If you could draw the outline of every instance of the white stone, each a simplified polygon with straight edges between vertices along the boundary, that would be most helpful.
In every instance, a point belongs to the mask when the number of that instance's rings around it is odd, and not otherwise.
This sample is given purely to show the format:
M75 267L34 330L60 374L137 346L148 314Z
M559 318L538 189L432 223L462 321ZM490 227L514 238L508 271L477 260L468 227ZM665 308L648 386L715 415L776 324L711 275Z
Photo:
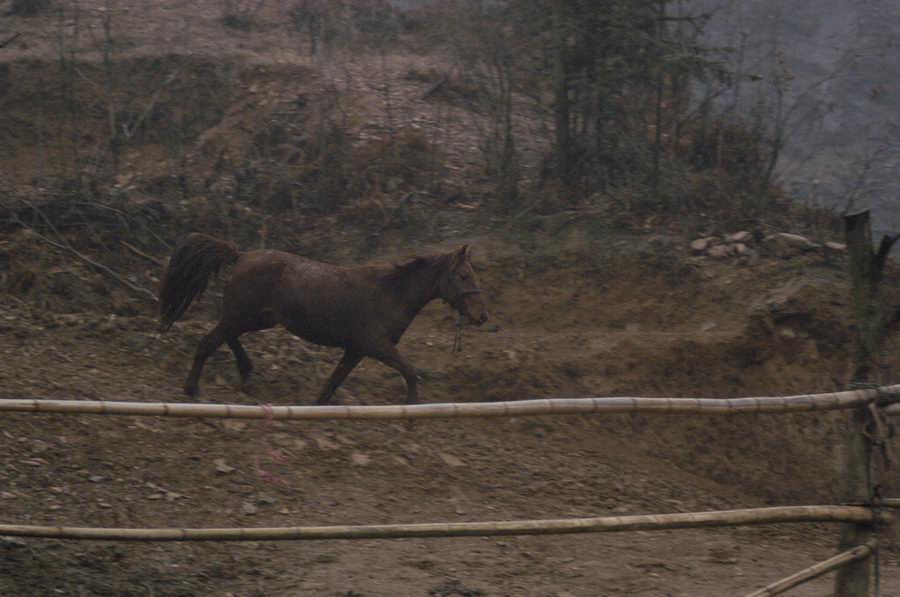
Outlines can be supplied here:
M695 240L691 242L691 248L694 252L698 254L702 253L707 250L715 239L712 237L703 237Z
M732 247L725 245L716 245L707 250L707 255L715 259L722 259L728 257L732 252Z
M785 258L794 256L804 252L811 251L820 247L804 236L788 233L777 233L763 238L763 245L779 257Z

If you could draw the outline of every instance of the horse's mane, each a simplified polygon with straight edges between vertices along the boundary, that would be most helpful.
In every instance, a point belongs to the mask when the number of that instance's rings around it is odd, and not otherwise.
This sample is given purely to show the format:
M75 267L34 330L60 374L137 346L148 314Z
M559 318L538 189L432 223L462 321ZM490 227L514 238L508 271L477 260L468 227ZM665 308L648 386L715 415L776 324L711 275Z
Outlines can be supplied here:
M449 266L452 255L448 254L431 253L429 254L412 257L400 262L393 263L383 277L387 280L395 281L425 269L441 268L445 268Z

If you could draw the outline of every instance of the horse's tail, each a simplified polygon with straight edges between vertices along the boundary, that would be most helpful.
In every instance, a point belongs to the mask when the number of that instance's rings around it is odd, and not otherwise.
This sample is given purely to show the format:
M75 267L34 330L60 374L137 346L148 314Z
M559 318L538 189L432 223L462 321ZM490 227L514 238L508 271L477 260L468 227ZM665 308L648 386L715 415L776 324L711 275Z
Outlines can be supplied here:
M193 302L201 297L207 286L209 278L213 273L217 273L223 266L236 262L241 255L234 243L203 234L193 233L184 237L178 242L164 274L161 289L159 295L160 303L161 331L167 330L180 318Z

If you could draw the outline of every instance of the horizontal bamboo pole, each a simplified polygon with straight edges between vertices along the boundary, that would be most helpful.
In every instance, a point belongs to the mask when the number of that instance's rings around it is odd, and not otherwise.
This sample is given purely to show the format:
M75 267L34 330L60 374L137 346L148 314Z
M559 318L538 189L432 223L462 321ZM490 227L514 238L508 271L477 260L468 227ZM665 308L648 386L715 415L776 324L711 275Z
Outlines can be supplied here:
M405 405L341 406L267 406L216 404L24 399L0 399L0 412L189 417L200 417L293 420L358 420L435 419L570 414L660 413L701 414L790 413L847 409L865 405L884 395L900 395L900 384L879 389L866 389L824 394L777 397L756 397L721 399L697 398L639 398L633 397L550 399L479 403L448 403Z
M0 525L0 535L40 538L129 541L262 541L295 540L386 539L444 537L534 535L663 530L762 524L823 522L844 523L889 523L891 516L858 506L793 506L692 513L563 519L447 523L249 528L159 528L96 528L49 526Z
M887 499L882 499L878 502L877 507L894 508L900 508L900 499L896 498L885 498Z
M746 597L767 597L781 594L797 586L824 575L850 563L869 557L873 553L875 548L873 543L867 543L841 553L764 587L747 595Z
M883 411L886 415L893 416L900 416L900 403L894 403L884 407Z

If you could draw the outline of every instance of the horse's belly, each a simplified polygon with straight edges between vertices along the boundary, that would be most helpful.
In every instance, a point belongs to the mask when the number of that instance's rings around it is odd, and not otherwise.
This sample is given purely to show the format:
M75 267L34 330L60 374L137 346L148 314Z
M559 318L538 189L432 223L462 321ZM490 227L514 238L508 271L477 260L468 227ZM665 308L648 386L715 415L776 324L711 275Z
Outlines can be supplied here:
M332 331L309 325L293 325L285 323L285 327L290 332L296 336L314 344L318 344L321 346L338 346L346 348L349 343L346 338L341 337Z
M314 320L294 314L293 316L283 317L282 322L285 328L292 333L302 339L322 346L341 347L346 347L350 345L351 341L351 337L342 330L334 326L323 325L323 322L318 322Z

